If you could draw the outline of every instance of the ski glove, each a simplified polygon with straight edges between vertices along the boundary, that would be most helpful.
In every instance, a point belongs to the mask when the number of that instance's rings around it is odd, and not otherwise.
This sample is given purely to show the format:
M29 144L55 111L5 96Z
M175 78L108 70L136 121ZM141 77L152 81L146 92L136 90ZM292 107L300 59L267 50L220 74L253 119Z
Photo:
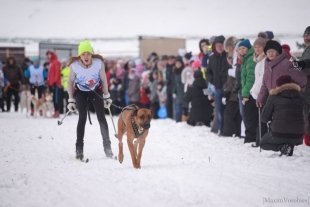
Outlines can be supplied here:
M104 107L106 108L110 108L110 107L112 103L112 99L110 98L110 94L109 93L107 94L103 94L104 103Z
M69 98L68 101L67 109L71 112L76 112L76 103L74 98Z
M110 107L112 103L112 99L108 98L106 99L104 99L104 107L106 108L110 108Z
M300 70L304 69L306 65L304 61L298 61L294 60L293 62L292 60L293 69L296 70L300 71Z

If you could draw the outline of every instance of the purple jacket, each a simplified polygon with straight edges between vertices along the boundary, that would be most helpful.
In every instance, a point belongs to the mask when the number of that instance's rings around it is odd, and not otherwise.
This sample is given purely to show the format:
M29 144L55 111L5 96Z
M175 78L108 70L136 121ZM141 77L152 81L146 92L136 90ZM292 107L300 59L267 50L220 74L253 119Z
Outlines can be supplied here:
M297 71L292 69L292 64L288 59L286 54L282 53L274 59L275 60L269 61L266 57L265 64L264 74L263 77L263 82L260 91L258 95L257 102L260 103L265 104L270 90L276 88L276 81L279 77L283 75L287 75L291 76L294 81L303 89L306 85L307 81L305 74L302 72Z

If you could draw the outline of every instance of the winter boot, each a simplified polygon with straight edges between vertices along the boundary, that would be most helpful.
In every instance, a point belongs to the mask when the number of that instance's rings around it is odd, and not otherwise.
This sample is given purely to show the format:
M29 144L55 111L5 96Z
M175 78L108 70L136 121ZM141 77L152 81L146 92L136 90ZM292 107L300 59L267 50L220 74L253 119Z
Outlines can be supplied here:
M76 146L76 159L83 160L84 157L83 152L83 147L80 147Z
M294 146L289 144L285 144L280 147L280 152L281 152L280 156L284 155L291 156L293 155Z
M113 157L113 154L111 148L104 148L104 151L106 155L106 157L111 158Z
M310 135L308 134L304 134L304 142L306 146L310 146Z
M55 118L59 118L59 111L55 110L55 111L52 117Z

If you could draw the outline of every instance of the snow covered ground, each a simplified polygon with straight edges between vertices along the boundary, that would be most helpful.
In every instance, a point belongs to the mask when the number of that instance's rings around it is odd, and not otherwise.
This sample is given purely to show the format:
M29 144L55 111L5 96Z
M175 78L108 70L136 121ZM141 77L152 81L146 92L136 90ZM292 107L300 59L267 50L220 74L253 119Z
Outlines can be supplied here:
M87 123L85 138L85 156L90 159L90 163L82 163L74 159L75 143L75 135L77 116L71 115L65 119L63 125L57 126L57 119L31 118L26 118L25 114L12 112L13 113L0 113L0 207L65 207L72 206L77 207L96 206L118 207L122 206L131 207L163 207L254 206L310 206L309 198L310 186L309 174L310 170L310 148L303 145L296 148L293 157L279 157L277 153L266 151L259 152L258 148L252 148L237 138L223 138L211 133L208 127L192 127L182 123L176 123L171 120L153 120L142 159L142 168L137 170L132 167L127 145L124 147L125 158L123 164L111 159L104 158L98 123L92 114L93 126ZM117 140L113 137L114 133L110 117L106 116L109 124L113 151L117 155Z

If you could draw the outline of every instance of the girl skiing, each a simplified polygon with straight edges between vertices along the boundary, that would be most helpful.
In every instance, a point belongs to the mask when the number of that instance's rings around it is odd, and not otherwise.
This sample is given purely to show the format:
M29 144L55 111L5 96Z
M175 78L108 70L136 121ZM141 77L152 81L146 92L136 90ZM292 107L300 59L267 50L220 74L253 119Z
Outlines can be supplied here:
M83 160L84 133L87 116L88 104L91 103L95 110L100 127L101 135L102 135L104 151L107 157L111 158L113 155L111 148L111 142L109 136L108 126L105 118L104 107L109 108L112 103L108 89L108 85L102 56L93 53L93 49L90 42L85 40L80 43L78 49L78 57L72 57L69 62L70 72L68 83L68 93L69 97L68 102L69 103L67 107L69 111L74 112L78 110L79 114L79 118L77 126L76 155L77 159Z

